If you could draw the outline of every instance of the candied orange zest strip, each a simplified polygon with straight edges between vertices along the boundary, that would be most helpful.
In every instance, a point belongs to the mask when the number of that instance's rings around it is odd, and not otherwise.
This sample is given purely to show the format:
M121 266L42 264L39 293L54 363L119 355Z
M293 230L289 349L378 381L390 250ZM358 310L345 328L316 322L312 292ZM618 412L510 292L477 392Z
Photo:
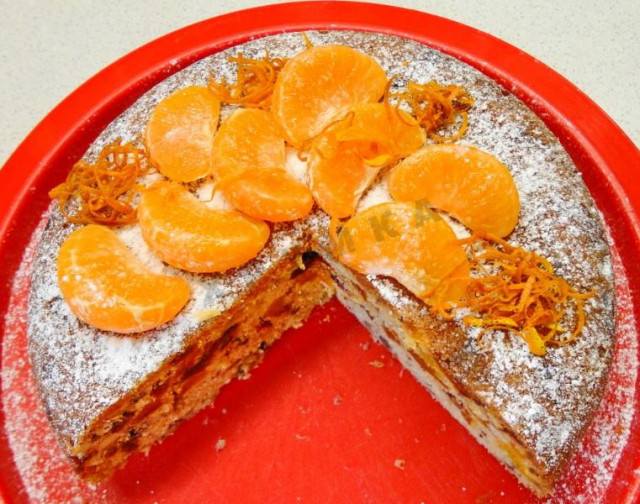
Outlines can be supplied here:
M396 159L389 154L382 154L369 158L364 158L363 160L365 164L371 167L383 168L390 165L395 164Z
M339 219L335 217L331 216L328 230L331 249L335 252L338 250L339 238L339 234L341 229L345 223Z
M353 142L352 140L345 140L343 133L351 127L355 118L355 111L350 111L343 117L332 122L324 127L322 131L313 137L303 142L297 152L298 158L303 162L307 161L306 153L315 150L322 158L327 159L337 152L341 144ZM363 163L370 167L383 169L396 163L399 158L386 152L380 152L383 150L377 141L366 141L367 147L360 150L374 153L368 157L363 155L362 158Z
M119 138L104 147L93 164L83 161L75 163L65 181L51 190L49 196L58 201L60 212L70 222L76 224L100 224L110 226L119 226L131 224L136 221L136 212L133 202L135 195L140 193L140 187L137 183L138 177L149 172L151 166L145 149L137 147L131 143L122 144ZM77 209L71 210L72 205L78 205Z
M556 275L550 262L542 256L508 244L505 240L486 233L476 233L468 238L457 240L459 244L468 246L472 276L463 300L453 303L436 303L430 309L447 319L452 319L454 308L468 308L476 314L463 317L463 324L480 327L484 330L502 330L518 334L528 345L531 352L541 356L546 354L546 345L564 345L574 340L581 332L585 324L584 300L596 295L593 289L585 293L578 292L564 279ZM562 328L572 322L573 327L569 334ZM567 308L571 304L573 309L572 317L567 314ZM455 278L446 278L442 282L452 282Z
M388 79L383 96L382 101L386 108L388 114L395 113L401 121L410 126L413 125L400 113L400 107L402 103L402 98L405 93L392 93L391 88L394 81L400 77L399 75L394 75ZM395 105L390 102L395 98L397 98ZM420 126L424 127L421 123Z
M313 148L324 158L332 157L327 153L332 152L336 152L339 144L338 133L347 129L352 125L355 117L355 113L351 111L344 116L329 123L316 135L304 141L300 146L297 152L298 157L302 162L307 161L306 152L310 152Z
M221 82L217 82L211 77L207 86L219 98L221 102L251 108L269 109L272 95L276 80L279 73L287 61L282 58L271 58L267 50L265 57L261 59L245 58L242 52L228 58L228 61L237 65L236 84L229 84L224 78Z
M473 105L475 101L464 87L456 85L441 85L435 81L431 81L425 84L420 84L413 81L408 82L406 91L391 93L391 83L396 77L392 77L389 81L383 100L390 107L394 107L399 113L400 107L403 102L409 106L412 114L425 130L428 137L437 143L450 142L460 139L468 129L468 111ZM461 122L457 132L449 136L441 136L437 132L455 124ZM395 104L390 103L395 99Z
M314 46L307 34L305 31L301 32L303 39L304 42L307 49L314 47Z

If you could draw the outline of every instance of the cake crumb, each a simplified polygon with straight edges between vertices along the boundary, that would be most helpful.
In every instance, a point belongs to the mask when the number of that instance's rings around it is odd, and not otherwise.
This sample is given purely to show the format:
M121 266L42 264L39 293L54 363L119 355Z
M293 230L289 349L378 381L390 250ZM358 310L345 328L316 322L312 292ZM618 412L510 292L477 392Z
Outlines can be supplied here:
M370 365L377 368L382 368L384 367L384 363L380 361L376 360L368 362Z
M369 428L365 428L364 431L365 435L369 437L373 436L372 435L372 433L370 429Z
M487 504L493 502L494 502L495 492L491 491L484 494L483 494L476 498L476 504Z
M336 406L340 406L338 405L342 404L342 397L339 395L335 395L333 399L333 404Z
M361 343L360 345L363 351L367 351L370 347L370 343L368 342L364 342L366 343Z
M295 436L296 439L302 441L310 441L310 436L296 433Z
M405 464L406 464L405 460L401 459L396 459L394 462L394 466L399 469L402 470L406 469L405 468Z
M220 452L222 450L226 447L226 440L223 438L219 438L217 441L215 446L216 452Z

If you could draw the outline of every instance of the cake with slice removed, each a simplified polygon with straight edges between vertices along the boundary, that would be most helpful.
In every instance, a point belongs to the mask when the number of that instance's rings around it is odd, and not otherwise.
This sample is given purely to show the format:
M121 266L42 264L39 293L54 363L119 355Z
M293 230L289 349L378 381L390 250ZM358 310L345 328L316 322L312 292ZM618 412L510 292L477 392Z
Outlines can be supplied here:
M548 495L568 464L602 397L615 344L613 284L610 257L601 217L570 158L541 121L518 100L482 74L449 57L415 43L380 35L345 32L313 35L316 44L342 44L356 48L379 61L388 75L399 73L408 81L453 83L464 87L476 101L468 113L468 128L461 142L496 156L509 170L519 194L519 216L506 241L547 258L559 275L581 293L593 289L595 295L584 300L585 325L572 343L546 346L544 356L534 354L529 343L513 333L464 324L465 308L436 313L412 283L384 271L359 270L336 249L332 223L317 195L336 191L320 181L333 173L325 158L306 158L317 176L309 182L293 159L283 172L309 186L320 208L299 220L270 224L266 246L254 257L223 271L198 271L171 258L170 249L159 257L156 242L137 224L120 228L115 232L150 272L182 278L190 287L190 301L172 321L131 337L94 328L74 315L58 285L57 260L62 243L79 227L69 223L53 204L33 272L28 325L30 356L43 402L55 431L78 474L90 481L101 481L123 465L130 453L146 449L172 432L182 422L213 401L220 388L231 379L245 376L286 328L302 324L314 306L336 296L471 433L538 495ZM260 39L200 61L153 88L107 128L84 157L93 163L104 148L120 138L131 143L143 132L157 104L179 88L206 85L210 71L231 80L230 54L260 57L267 48L271 55L290 58L305 47L298 33ZM369 161L364 176L372 185L352 183L355 204L344 198L336 211L341 218L401 199L379 152L358 153ZM306 147L293 127L282 134L292 147ZM444 216L460 239L469 235L468 229ZM476 219L472 213L458 220L468 225ZM223 126L233 108L222 107ZM215 196L208 207L222 210ZM306 125L317 135L332 133ZM455 216L455 205L443 209ZM271 193L260 194L268 202ZM234 177L248 176L240 170Z

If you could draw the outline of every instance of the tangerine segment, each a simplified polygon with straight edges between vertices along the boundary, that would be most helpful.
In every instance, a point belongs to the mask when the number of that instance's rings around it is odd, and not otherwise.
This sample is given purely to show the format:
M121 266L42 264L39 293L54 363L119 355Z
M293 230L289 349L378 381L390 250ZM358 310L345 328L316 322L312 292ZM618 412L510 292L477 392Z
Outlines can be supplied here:
M360 150L352 145L345 144L338 147L336 152L327 158L320 150L313 150L308 160L310 185L314 197L319 206L332 217L345 218L353 214L363 193L375 178L380 169L376 166L370 166L364 163Z
M211 164L212 144L220 113L220 101L209 89L199 86L191 86L179 90L161 101L155 108L147 125L146 134L146 142L152 162L156 164L161 173L170 179L182 182L190 182L211 174Z
M402 201L412 201L423 200L433 207L447 212L472 230L485 232L501 237L507 236L517 225L520 206L518 192L512 176L508 169L494 156L476 148L459 145L432 145L424 148L404 160L392 170L389 182L389 190L394 199Z
M218 132L213 141L213 149L212 166L213 174L220 180L237 174L248 169L274 168L272 167L285 168L285 148L284 141L270 112L258 109L238 109L222 123Z
M189 285L184 279L152 273L140 262L113 231L103 226L89 225L73 231L62 244L57 259L58 281L63 297L74 314L81 320L99 329L121 333L140 332L155 328L173 319L189 300L190 294Z
M367 208L350 219L339 233L337 251L340 261L363 274L385 275L394 278L425 302L453 302L461 298L465 291L470 270L466 254L449 225L433 211L417 203L401 202L387 202ZM440 282L449 278L451 282Z
M269 237L270 231L268 225L245 216L236 211L212 209L199 200L181 185L169 182L158 182L144 192L138 207L138 217L143 237L150 247L162 260L171 265L187 271L200 273L221 272L231 268L240 266L256 256L264 246Z
M313 206L313 197L308 187L287 173L284 169L274 168L265 168L253 171L249 170L224 180L221 187L226 198L236 209L254 218L274 222L293 221L304 217L309 214Z
M272 99L272 111L288 142L298 148L307 140L317 135L332 121L343 116L350 107L358 103L377 102L385 91L387 80L384 70L378 63L368 55L349 47L337 45L311 47L289 60L277 78Z
M353 115L350 124L345 128L336 132L336 139L340 142L353 142L365 148L361 151L364 158L370 158L385 155L393 159L407 157L425 144L426 134L413 117L403 111L388 106L382 103L357 104L351 108Z

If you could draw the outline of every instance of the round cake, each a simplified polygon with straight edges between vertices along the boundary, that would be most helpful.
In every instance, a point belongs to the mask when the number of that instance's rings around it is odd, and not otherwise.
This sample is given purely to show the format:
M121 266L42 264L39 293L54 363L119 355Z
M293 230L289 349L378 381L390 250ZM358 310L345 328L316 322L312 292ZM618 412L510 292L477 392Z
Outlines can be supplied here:
M603 396L615 344L614 284L609 248L601 216L570 157L540 119L508 91L478 71L438 51L397 37L355 32L314 32L306 34L292 33L258 39L208 57L171 76L138 99L97 138L82 160L95 164L107 147L125 142L137 146L144 135L154 165L154 122L165 99L194 86L220 91L221 82L234 82L238 55L261 62L266 56L283 60L272 101L259 109L282 115L289 104L282 96L282 74L302 61L306 47L351 47L377 62L391 80L383 94L366 100L376 104L409 83L432 83L464 89L474 104L465 106L464 132L453 144L441 140L452 128L424 136L413 151L432 152L436 144L463 146L447 153L482 151L505 166L518 192L517 222L491 245L504 256L522 252L549 267L546 278L563 278L581 308L566 308L569 317L581 330L569 339L543 344L534 328L534 340L521 337L511 328L487 324L455 300L440 304L411 284L422 268L407 260L377 268L356 266L339 247L336 228L343 239L352 222L378 208L401 209L393 176L417 154L371 154L364 163L373 170L351 210L331 206L320 196L318 167L332 156L311 157L308 140L328 133L346 117L350 127L358 122L359 111L333 115L316 131L299 121L291 127L281 122L273 136L286 143L286 161L277 181L304 194L310 186L314 197L299 218L294 203L287 205L287 217L267 217L263 229L251 203L241 213L267 235L253 257L216 271L219 261L207 271L176 263L170 246L159 253L157 228L150 235L145 218L157 224L145 191L136 221L115 227L117 236L150 272L183 280L188 287L188 302L173 316L145 330L122 334L83 321L77 307L70 307L58 256L72 233L93 227L71 223L57 202L52 203L34 267L29 302L28 332L30 357L44 406L61 444L79 475L92 483L108 477L136 451L144 451L214 400L222 385L247 374L285 329L302 324L313 308L335 296L363 323L470 433L539 496L549 495L568 465ZM190 163L195 172L182 178L160 167L159 173L143 175L140 183L170 193L176 183L213 211L235 212L253 179L242 179L222 196L211 188L211 172ZM461 242L479 236L455 207L439 207L434 196L429 196L427 215ZM223 104L218 139L240 110L259 110L231 104ZM369 86L380 76L363 71L356 60L350 64ZM555 334L571 328L547 321L543 325ZM381 227L390 248L397 229ZM503 200L502 188L487 200L490 207ZM212 156L221 156L222 141L214 140ZM452 277L441 277L433 293ZM259 113L248 122L258 124Z

